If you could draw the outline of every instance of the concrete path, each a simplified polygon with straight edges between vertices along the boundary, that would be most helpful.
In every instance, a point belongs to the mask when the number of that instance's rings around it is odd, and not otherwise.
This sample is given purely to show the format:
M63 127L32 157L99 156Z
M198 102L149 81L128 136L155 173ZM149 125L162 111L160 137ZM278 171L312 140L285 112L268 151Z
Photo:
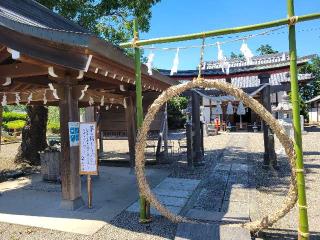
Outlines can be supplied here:
M101 167L99 170L100 176L93 178L93 208L89 209L85 206L75 211L67 211L59 209L61 195L60 184L42 183L40 175L35 175L29 178L22 178L12 181L0 183L0 221L10 223L50 229L88 235L92 235L104 226L134 202L138 197L138 192L135 175L131 173L129 168L109 167ZM151 186L158 185L164 178L168 176L169 171L160 169L147 169L147 176ZM87 193L85 177L82 186L83 199L86 203Z
M228 239L247 240L251 239L250 234L247 230L236 228L229 226L223 226L224 224L233 223L240 223L250 221L249 201L250 201L249 171L250 167L247 163L246 142L246 134L237 134L237 136L232 138L227 149L225 150L221 159L211 170L211 174L207 179L203 179L200 185L200 191L190 210L185 215L190 218L204 221L209 224L179 224L175 240L188 239Z
M179 178L171 178L167 177L167 178L154 188L153 191L156 195L159 201L170 210L175 214L179 214L187 202L190 197L192 193L196 188L200 182L199 180L195 180ZM129 207L126 211L133 212L139 212L139 202L137 201ZM156 215L160 215L160 213L155 209L151 206L151 214Z

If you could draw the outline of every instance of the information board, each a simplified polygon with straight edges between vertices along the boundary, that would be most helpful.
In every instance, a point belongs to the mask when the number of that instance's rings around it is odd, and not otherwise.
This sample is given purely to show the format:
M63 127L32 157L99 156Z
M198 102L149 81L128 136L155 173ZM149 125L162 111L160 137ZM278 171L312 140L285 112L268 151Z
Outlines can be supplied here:
M79 145L79 127L80 123L78 122L68 122L69 132L69 137L70 147L80 146Z
M98 173L98 162L97 151L96 130L96 123L94 122L89 122L85 123L80 123L79 136L80 134L80 174L95 175L99 174Z

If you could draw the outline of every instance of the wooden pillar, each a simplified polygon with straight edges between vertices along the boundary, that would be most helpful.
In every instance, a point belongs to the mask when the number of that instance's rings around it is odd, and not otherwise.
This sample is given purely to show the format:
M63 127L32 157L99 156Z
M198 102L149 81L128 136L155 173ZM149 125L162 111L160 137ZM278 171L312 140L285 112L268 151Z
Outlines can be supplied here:
M127 133L129 149L130 161L130 166L133 168L135 165L135 151L136 135L136 131L135 104L132 96L130 96L126 99L127 103L127 107L125 110L126 121L127 127Z
M60 158L62 197L61 208L69 210L75 210L83 205L83 201L81 195L81 182L79 172L79 147L70 147L69 139L68 122L79 122L79 117L78 98L77 94L73 90L73 85L76 81L76 79L71 79L70 75L65 77L65 82L58 87L60 100L59 102L60 114L60 119L61 151L61 160Z
M0 150L1 152L2 137L2 132L3 118L3 108L4 107L0 106Z
M192 91L192 120L193 138L193 142L194 160L194 164L197 165L197 163L201 162L202 158L201 143L201 133L200 114L200 96L194 91Z
M273 167L277 167L277 159L275 151L274 139L274 135L270 128L266 124L263 120L263 125L264 145L265 150L264 157L264 167L267 168L272 164ZM271 112L271 101L270 97L271 93L270 89L270 85L267 85L262 91L261 95L262 99L262 103L265 108L270 112ZM262 84L269 83L270 75L271 74L259 74L260 84Z
M168 125L167 108L167 103L165 104L164 115L165 115L164 118L164 122L165 126L164 128L163 135L164 149L165 157L167 157L168 153Z

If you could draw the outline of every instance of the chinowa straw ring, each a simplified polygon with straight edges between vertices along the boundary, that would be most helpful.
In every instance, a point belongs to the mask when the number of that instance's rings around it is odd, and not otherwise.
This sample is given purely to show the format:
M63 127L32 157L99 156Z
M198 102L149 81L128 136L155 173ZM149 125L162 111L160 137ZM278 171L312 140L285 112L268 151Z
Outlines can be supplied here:
M252 232L256 232L262 229L270 227L276 222L283 217L293 208L297 201L296 169L295 162L295 153L292 139L286 134L285 130L271 114L257 101L248 95L240 89L233 86L231 84L220 81L208 80L199 78L187 83L176 85L169 88L160 95L153 103L150 107L145 118L142 126L139 131L135 148L136 152L136 172L139 190L142 195L164 216L174 222L193 222L193 221L184 217L176 215L172 213L160 203L156 197L152 192L145 176L145 152L147 136L151 123L162 106L164 104L169 100L187 90L195 88L214 88L225 92L237 98L254 111L269 125L285 149L285 151L288 156L291 167L291 174L289 190L282 206L274 212L266 213L264 217L260 220L241 224L241 227L248 229Z

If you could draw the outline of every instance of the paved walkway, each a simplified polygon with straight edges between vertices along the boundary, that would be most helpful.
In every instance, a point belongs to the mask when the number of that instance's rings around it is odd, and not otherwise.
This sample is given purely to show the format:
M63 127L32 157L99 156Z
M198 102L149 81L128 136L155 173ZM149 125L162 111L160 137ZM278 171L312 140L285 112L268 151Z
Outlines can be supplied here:
M247 134L238 134L232 138L222 156L219 163L212 167L210 176L206 179L203 179L200 185L196 199L189 210L186 215L191 218L204 221L208 224L179 224L176 235L176 240L189 239L198 240L213 239L234 240L232 239L243 240L247 240L251 239L250 234L247 230L240 228L235 228L230 226L224 226L224 224L245 222L250 221L250 215L249 204L250 198L249 171L250 167L247 160Z

